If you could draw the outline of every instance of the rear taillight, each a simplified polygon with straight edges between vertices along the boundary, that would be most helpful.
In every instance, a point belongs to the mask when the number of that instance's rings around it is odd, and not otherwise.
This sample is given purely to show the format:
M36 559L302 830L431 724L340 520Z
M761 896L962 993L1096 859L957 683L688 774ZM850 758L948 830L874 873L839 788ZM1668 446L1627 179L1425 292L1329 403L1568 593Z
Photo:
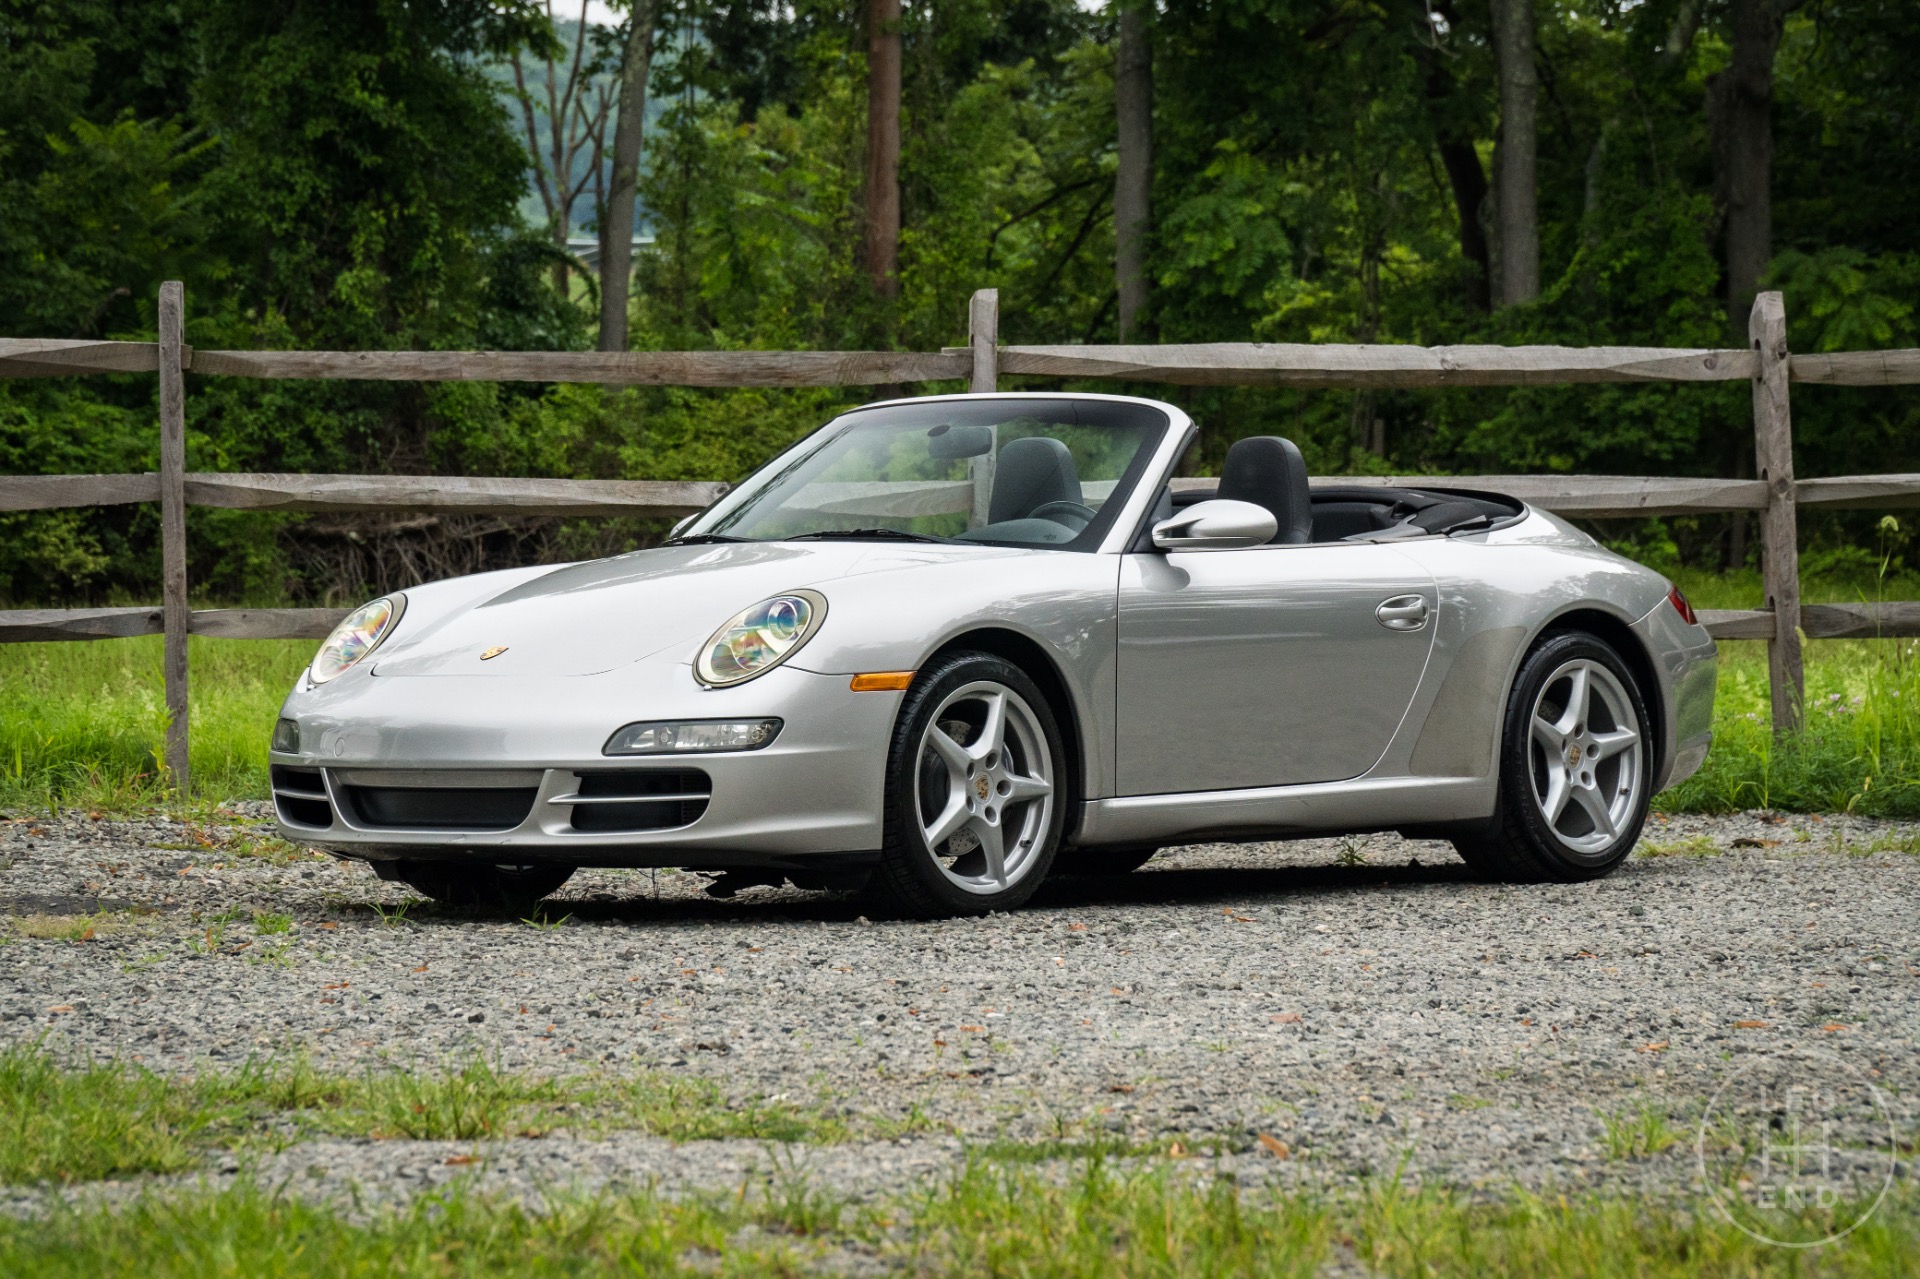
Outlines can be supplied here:
M1678 587L1674 586L1670 589L1668 600L1682 619L1690 625L1698 625L1698 620L1694 610L1687 599Z

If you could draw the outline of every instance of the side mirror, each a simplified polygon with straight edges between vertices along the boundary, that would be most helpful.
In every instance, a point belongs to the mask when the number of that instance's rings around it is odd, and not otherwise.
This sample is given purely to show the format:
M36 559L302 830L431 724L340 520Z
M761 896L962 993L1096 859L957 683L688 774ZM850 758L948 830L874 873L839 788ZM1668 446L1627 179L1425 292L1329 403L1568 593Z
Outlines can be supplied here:
M1214 550L1237 549L1261 545L1270 541L1278 530L1277 518L1270 510L1252 503L1227 499L1214 499L1197 503L1152 527L1153 545L1163 550Z

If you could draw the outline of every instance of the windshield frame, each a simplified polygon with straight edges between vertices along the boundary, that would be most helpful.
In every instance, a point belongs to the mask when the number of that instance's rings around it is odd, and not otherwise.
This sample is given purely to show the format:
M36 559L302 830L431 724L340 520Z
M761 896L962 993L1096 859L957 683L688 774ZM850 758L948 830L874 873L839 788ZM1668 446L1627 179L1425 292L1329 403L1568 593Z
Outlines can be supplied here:
M1143 494L1154 489L1153 479L1171 464L1170 452L1177 453L1191 431L1190 418L1169 404L1137 397L1075 393L1019 392L916 397L861 406L839 414L765 463L680 530L676 537L695 538L714 535L711 530L751 502L764 489L818 453L840 435L859 426L866 416L950 402L1004 401L1017 411L1019 405L1039 402L1076 407L1082 404L1119 405L1151 411L1159 422L1144 424L1160 433L1145 437L1094 520L1069 542L1051 543L973 538L952 540L950 545L1091 553L1114 550L1116 528L1130 533ZM770 544L788 539L742 536L740 541Z

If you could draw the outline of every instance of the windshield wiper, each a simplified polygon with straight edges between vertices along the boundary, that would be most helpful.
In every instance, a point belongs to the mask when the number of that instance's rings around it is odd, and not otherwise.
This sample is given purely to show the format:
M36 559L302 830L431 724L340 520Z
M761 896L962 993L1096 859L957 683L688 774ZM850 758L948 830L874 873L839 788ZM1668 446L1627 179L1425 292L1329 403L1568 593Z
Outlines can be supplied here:
M719 534L700 534L671 538L663 545L697 545L739 543L747 542L753 539Z
M890 540L945 544L953 544L955 539L886 528L859 528L840 530L818 530L790 536L781 540Z

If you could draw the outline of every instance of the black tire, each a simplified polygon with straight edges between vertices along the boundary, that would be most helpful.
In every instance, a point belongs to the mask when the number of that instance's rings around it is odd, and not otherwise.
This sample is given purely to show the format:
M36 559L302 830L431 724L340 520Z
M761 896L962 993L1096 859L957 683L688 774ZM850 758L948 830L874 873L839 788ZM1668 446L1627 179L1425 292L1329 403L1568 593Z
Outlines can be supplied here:
M446 860L400 860L390 864L391 874L381 877L397 879L428 898L449 906L489 911L524 911L559 889L570 878L576 868L570 865L542 862L519 865L508 865Z
M1129 874L1147 864L1158 852L1158 845L1137 846L1073 847L1060 850L1055 859L1053 874L1081 877L1108 877Z
M937 918L1010 910L1026 902L1046 876L1058 849L1071 789L1062 734L1046 697L1026 673L1002 658L965 650L944 657L918 673L904 700L894 726L887 765L882 853L867 888L876 910L893 916ZM1003 724L1018 731L1004 733L1001 746L961 774L931 739L937 733L949 746L968 754L991 746L981 734L988 725L968 719L989 702L994 688L1018 700L1002 701ZM973 816L935 847L927 837L930 824L957 803ZM1001 831L1003 869L997 879L975 830ZM1002 798L1039 780L1051 786L1044 798ZM952 717L935 729L935 716L944 712Z
M1590 633L1568 632L1547 636L1523 661L1506 704L1501 733L1498 811L1483 830L1453 841L1461 857L1480 877L1507 882L1578 882L1605 877L1627 858L1638 840L1650 804L1656 745L1644 694L1632 672L1613 647ZM1574 727L1550 754L1546 741L1562 721ZM1635 745L1614 750L1622 728L1635 734ZM1535 708L1558 714L1535 731ZM1556 798L1560 800L1558 818L1548 818ZM1587 677L1576 692L1574 671ZM1559 773L1563 791L1555 791L1553 773ZM1632 725L1612 722L1631 715ZM1596 756L1594 746L1613 753ZM1609 682L1595 668L1612 675Z

